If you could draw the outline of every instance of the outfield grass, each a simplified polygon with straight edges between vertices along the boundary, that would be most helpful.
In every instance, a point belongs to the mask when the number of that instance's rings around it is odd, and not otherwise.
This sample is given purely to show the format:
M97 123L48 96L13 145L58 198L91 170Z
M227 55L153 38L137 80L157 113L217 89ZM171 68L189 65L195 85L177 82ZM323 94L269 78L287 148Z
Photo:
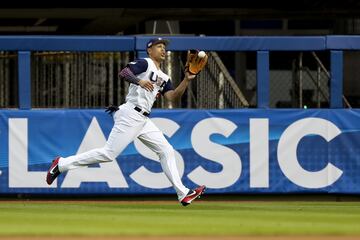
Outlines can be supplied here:
M114 201L90 202L65 202L55 201L51 202L19 201L10 202L0 202L0 236L7 235L34 235L41 236L58 235L147 235L154 236L165 235L174 236L183 235L230 235L234 236L239 235L360 235L360 203L356 202L220 202L198 201L187 207L183 207L173 202L118 202Z

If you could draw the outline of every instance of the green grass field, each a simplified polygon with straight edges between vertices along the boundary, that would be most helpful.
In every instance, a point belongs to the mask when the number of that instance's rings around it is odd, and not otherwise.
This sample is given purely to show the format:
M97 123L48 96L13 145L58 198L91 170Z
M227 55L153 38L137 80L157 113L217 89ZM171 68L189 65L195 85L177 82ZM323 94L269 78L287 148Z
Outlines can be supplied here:
M16 201L12 202L4 201L0 203L0 236L18 235L37 236L69 235L73 236L82 235L139 235L160 236L165 235L172 236L227 235L231 236L242 235L354 235L360 235L360 202L236 202L198 201L187 207L183 207L174 201L164 202L159 201L151 202L96 201L65 202L61 201Z

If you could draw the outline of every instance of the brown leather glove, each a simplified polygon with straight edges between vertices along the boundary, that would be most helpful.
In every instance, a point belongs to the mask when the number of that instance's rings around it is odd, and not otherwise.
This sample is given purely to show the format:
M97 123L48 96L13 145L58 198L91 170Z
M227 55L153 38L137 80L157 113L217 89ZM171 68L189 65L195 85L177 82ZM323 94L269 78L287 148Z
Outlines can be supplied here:
M198 53L200 52L197 50L189 50L187 56L187 61L185 65L185 71L186 71L194 75L197 75L205 66L208 60L208 57L206 53L204 57L199 57Z

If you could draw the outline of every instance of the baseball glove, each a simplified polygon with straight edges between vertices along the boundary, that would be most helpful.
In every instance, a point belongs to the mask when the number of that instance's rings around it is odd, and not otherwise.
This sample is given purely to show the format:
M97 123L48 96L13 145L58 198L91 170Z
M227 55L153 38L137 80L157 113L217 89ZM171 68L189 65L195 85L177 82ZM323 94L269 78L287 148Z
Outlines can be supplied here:
M189 74L197 75L205 66L207 62L208 58L207 54L206 53L204 57L199 57L198 54L199 51L197 50L189 50L187 54L187 61L185 65L185 71L191 73Z

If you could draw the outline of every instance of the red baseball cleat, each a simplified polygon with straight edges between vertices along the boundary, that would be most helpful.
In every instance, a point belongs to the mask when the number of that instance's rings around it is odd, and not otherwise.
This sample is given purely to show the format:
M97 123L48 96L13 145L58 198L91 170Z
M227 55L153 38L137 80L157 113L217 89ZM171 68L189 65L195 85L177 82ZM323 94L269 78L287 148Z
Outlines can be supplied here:
M47 173L46 182L49 184L47 185L51 185L56 178L60 175L60 170L59 172L58 164L60 157L56 157L52 162L52 164L49 169Z
M191 202L197 198L201 198L200 197L204 192L206 188L204 185L202 185L193 190L190 190L188 194L181 200L181 204L184 206L186 206L190 204Z

